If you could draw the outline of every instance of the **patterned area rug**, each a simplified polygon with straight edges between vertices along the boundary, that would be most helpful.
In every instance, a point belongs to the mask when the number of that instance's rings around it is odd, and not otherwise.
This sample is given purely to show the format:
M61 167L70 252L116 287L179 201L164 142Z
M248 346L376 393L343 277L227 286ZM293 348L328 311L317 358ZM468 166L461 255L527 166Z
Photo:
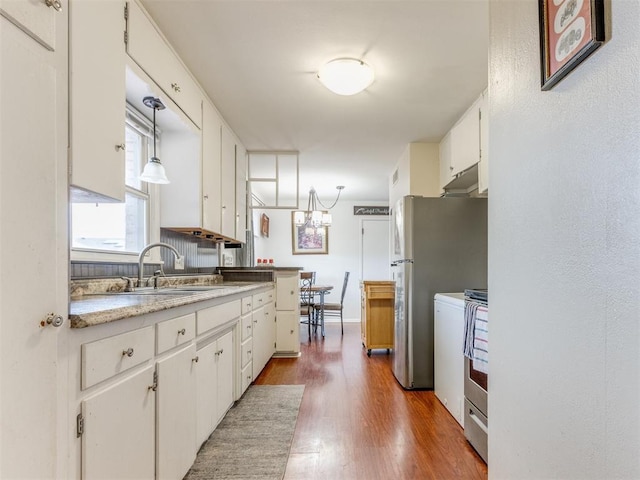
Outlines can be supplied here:
M284 475L304 389L304 385L279 385L275 386L263 385L249 387L241 399L227 414L223 420L200 450L192 467L184 480L207 480L240 479L281 480Z

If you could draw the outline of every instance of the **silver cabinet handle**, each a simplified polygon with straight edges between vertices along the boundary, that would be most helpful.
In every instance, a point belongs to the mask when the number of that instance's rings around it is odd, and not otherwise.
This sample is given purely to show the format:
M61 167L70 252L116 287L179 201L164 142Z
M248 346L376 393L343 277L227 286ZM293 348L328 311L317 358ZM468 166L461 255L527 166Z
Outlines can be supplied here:
M124 143L120 143L122 144L116 144L115 146L115 150L117 151L122 150L123 152L126 148L126 147Z
M191 360L193 361L191 362L198 363L199 361L199 356L197 356Z
M202 197L206 200L208 200L209 196L206 194Z
M247 352L247 356L250 356L252 352L253 351L249 350Z
M49 313L45 319L40 322L40 326L43 327L50 325L56 327L60 327L64 322L64 318L60 315L52 313Z
M59 12L62 11L62 5L60 1L58 0L45 0L45 4L49 7L53 8L57 11Z
M184 328L180 329L182 330L178 330L178 334L181 335L183 335L183 337L186 333L186 329Z
M132 348L128 348L127 350L123 350L122 353L123 356L132 357L134 354L134 349Z
M180 92L181 90L180 86L177 83L173 82L175 83L171 83L171 85L172 89L176 92Z

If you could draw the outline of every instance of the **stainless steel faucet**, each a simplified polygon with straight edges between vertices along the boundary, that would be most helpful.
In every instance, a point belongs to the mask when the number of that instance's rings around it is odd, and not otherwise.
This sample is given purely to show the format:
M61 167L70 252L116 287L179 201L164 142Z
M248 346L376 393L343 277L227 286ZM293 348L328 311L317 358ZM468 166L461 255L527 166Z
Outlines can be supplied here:
M138 264L138 287L142 287L143 277L143 262L144 256L151 248L158 247L164 247L169 249L173 252L176 259L177 260L181 258L181 255L177 249L173 246L169 244L161 242L150 244L143 248L139 255Z

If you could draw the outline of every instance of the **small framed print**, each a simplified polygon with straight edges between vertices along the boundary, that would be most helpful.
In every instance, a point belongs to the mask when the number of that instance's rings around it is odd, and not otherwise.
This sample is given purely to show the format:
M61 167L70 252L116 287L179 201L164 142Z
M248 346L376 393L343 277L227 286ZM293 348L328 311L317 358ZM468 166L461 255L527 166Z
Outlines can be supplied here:
M325 226L318 227L296 226L294 222L294 212L292 212L292 252L294 255L303 254L328 254L328 228Z
M552 88L572 71L605 41L604 0L539 0L539 19L541 62L541 90L546 91Z
M264 213L261 215L260 226L261 235L265 237L269 237L269 217Z

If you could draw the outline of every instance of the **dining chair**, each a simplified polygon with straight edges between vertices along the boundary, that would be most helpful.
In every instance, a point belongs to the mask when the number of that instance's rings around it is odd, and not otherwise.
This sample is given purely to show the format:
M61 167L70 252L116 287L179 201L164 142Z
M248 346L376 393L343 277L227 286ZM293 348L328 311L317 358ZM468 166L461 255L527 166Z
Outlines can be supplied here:
M343 304L347 286L349 278L350 272L346 271L344 277L340 300L339 303L325 303L323 308L324 312L324 316L339 316L341 324L341 333L344 334L343 319ZM316 311L321 308L319 305L314 305L315 314L319 313Z
M300 317L306 317L306 319L300 321L303 324L307 324L309 332L309 340L311 337L311 326L313 322L314 308L314 296L310 289L314 282L315 278L315 272L300 272Z

